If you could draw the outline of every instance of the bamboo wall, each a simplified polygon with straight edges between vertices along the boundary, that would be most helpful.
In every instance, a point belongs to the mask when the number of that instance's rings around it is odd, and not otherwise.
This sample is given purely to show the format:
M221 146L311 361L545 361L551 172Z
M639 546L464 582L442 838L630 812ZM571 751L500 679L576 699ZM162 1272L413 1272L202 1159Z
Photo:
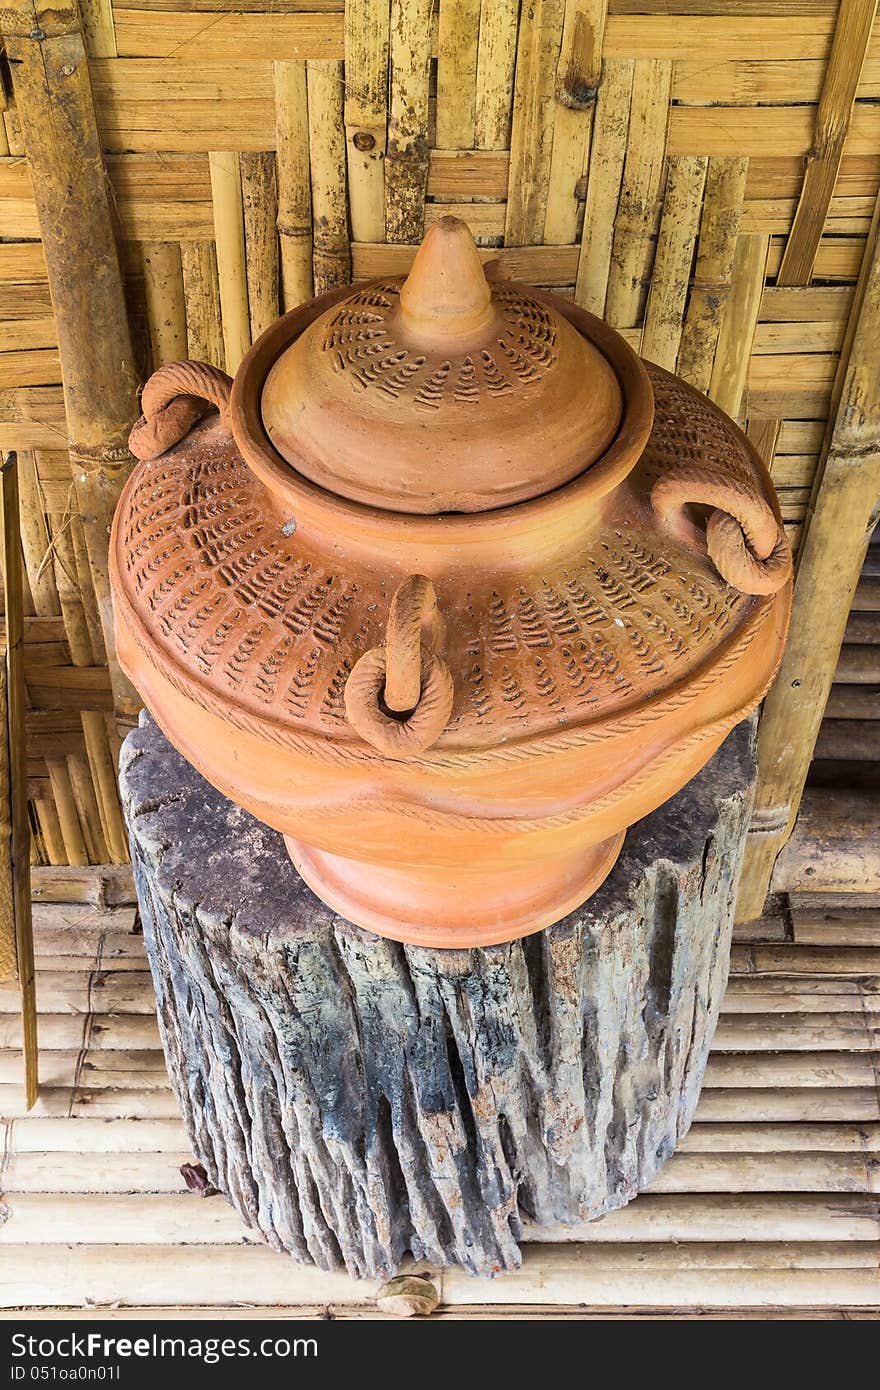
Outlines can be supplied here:
M138 6L81 0L84 38L138 371L190 354L234 370L252 340L282 310L342 282L406 270L425 228L449 210L467 219L487 258L499 256L508 274L568 296L605 317L645 356L683 375L741 420L772 468L789 536L798 547L808 506L828 531L801 587L795 618L805 643L817 620L826 569L841 577L844 609L862 556L876 473L847 470L847 511L827 512L839 454L851 465L861 440L848 437L853 396L876 434L876 388L863 387L867 350L878 316L875 206L880 185L880 51L874 0L399 0L141 0ZM58 340L20 109L24 88L11 46L0 141L0 447L18 451L24 581L29 794L35 863L120 862L126 853L113 772L118 736L96 577L94 522L68 451ZM767 788L756 881L763 896L776 848L790 829L837 656L832 620L812 703L779 713L796 731L795 767ZM0 28L19 30L26 0L0 10ZM66 35L78 33L76 11L57 6Z

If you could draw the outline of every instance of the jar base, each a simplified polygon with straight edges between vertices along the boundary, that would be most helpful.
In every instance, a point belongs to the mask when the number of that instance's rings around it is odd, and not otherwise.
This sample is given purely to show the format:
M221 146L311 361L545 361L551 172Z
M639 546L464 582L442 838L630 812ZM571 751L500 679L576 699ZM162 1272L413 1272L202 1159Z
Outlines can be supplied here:
M625 830L602 842L563 856L522 865L481 863L472 867L391 867L335 855L285 835L286 848L300 876L325 904L351 922L383 937L427 947L454 949L489 946L526 936L552 925L580 906L604 881L621 851Z

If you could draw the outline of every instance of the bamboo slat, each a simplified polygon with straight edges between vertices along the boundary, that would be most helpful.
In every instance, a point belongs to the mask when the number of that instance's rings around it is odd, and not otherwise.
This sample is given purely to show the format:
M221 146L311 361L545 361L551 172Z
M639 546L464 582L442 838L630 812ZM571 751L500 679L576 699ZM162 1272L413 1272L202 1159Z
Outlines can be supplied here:
M223 342L216 253L213 241L207 240L182 243L180 250L186 318L188 349L193 359L222 367L226 357Z
M777 279L779 286L809 283L833 193L853 113L853 106L876 14L876 0L841 0L831 51L824 76L823 89L816 112L815 130L797 210Z
M385 195L384 162L386 150L389 48L389 0L351 0L345 7L345 84L344 111L351 229L354 240L383 241L385 233Z
M144 244L143 251L144 279L153 363L155 368L166 363L185 359L188 355L186 317L180 246L174 242Z
M4 642L0 664L0 982L18 979L12 849L14 816L8 732L7 667L6 649Z
M652 278L645 311L640 353L647 359L671 371L675 370L680 344L708 161L694 157L672 157L669 161L663 207Z
M310 163L313 229L313 265L315 294L319 294L349 283L351 276L351 257L346 207L346 174L342 119L343 71L341 64L310 61L307 66Z
M627 146L634 65L626 60L606 61L595 111L585 203L581 250L578 262L574 300L589 311L600 316L604 313L611 259L614 230L614 211L617 207Z
M516 7L503 0L481 0L474 121L475 146L482 150L499 150L508 148L519 15Z
M748 160L739 157L709 159L708 163L694 277L683 326L676 369L683 378L702 391L708 392L720 334L730 296L748 167Z
M483 1286L452 1269L436 1276L446 1317L479 1305L486 1317L529 1306L536 1317L579 1303L587 1309L716 1306L731 1310L756 1305L775 1318L779 1306L872 1307L876 1304L880 1217L876 1190L880 1113L870 1049L880 1022L880 950L855 944L835 949L794 943L737 946L733 974L727 993L696 1121L650 1192L598 1222L566 1228L527 1228L524 1268ZM164 1082L142 946L132 909L61 905L34 909L45 1080L36 1108L26 1113L13 1084L20 1040L12 990L0 986L0 1176L7 1219L0 1229L0 1303L46 1310L84 1298L133 1304L228 1307L246 1293L251 1304L300 1317L316 1297L354 1308L369 1298L373 1286L293 1265L263 1247L220 1198L198 1203L183 1192L178 1166L189 1154L173 1097ZM856 897L857 909L831 898L820 923L859 935L864 919L880 921L880 900ZM811 897L791 900L796 935L819 915Z
M739 236L734 254L729 295L725 315L719 332L708 394L726 412L735 417L740 414L749 373L749 362L761 301L768 254L768 238L760 236Z
M428 171L428 105L432 0L390 0L390 72L386 161L385 166L385 223L387 240L393 243L419 242L424 224L424 205Z
M835 384L832 421L817 472L806 533L801 546L795 593L792 631L777 681L765 705L759 731L759 779L753 828L748 840L737 914L742 919L759 916L776 858L793 829L815 742L836 666L845 624L874 522L874 510L880 487L880 444L877 437L880 408L871 357L880 319L880 206L879 202Z
M107 562L108 527L129 459L126 433L137 414L134 358L122 290L83 40L77 11L53 11L40 0L16 0L3 10L3 28L14 73L14 89L34 187L53 297L64 383L71 463L87 542L93 583L105 638L117 708L124 714L137 710L138 700L115 660ZM52 118L56 102L65 110L64 122Z
M246 255L246 269L251 341L256 340L277 318L280 311L279 292L280 288L277 225L278 204L275 157L272 151L240 155L240 170L243 206Z
M311 297L313 292L311 188L308 152L309 146L309 121L306 67L301 61L274 64L275 110L277 141L278 223L284 308L290 310Z
M25 685L22 665L23 647L22 566L20 538L20 504L16 456L10 453L4 461L0 478L0 501L2 505L4 598L5 606L5 720L0 735L6 747L5 766L8 795L3 818L9 823L4 856L9 876L4 882L7 925L4 935L8 947L8 914L11 906L17 980L16 1003L21 1012L23 1031L23 1054L24 1104L29 1110L36 1102L39 1079L36 996L30 890L30 832L27 805L25 753Z
M233 374L250 346L250 319L246 271L244 219L239 155L235 152L212 152L209 156L221 316L226 371Z
M475 141L475 112L481 0L440 0L437 46L436 141L437 148L473 148Z
M552 152L554 103L556 99L557 61L562 39L565 8L564 0L535 0L521 12L514 85L505 241L508 246L532 245L542 242L547 206Z
M650 59L634 65L628 140L616 217L605 314L611 325L620 328L635 326L640 319L648 289L648 274L652 250L652 239L659 217L663 179L672 67L669 62Z
M596 96L602 77L602 47L607 11L607 0L567 0L556 77L556 99L543 240L550 244L569 244L577 239L579 203L579 181L586 168Z

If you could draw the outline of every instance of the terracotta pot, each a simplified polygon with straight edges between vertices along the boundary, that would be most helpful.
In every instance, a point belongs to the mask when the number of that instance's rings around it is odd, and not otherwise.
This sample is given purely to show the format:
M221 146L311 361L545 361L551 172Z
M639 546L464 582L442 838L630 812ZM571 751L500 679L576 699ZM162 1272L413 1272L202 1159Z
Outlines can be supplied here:
M760 699L778 666L789 616L791 561L769 477L747 439L726 416L676 377L642 362L613 330L569 302L504 281L487 282L469 232L452 218L431 230L406 281L389 279L323 296L278 320L255 344L232 383L217 369L189 363L162 368L148 383L131 447L140 458L113 521L111 568L120 661L172 742L221 791L283 834L300 873L344 917L388 937L437 946L483 945L524 935L557 921L595 891L618 854L627 827L681 788Z

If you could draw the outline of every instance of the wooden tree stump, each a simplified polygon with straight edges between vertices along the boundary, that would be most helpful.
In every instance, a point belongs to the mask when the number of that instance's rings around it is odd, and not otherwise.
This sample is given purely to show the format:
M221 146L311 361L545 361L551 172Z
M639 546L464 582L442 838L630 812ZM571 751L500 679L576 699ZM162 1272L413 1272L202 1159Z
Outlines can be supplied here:
M455 1262L483 1275L519 1265L522 1216L543 1224L582 1222L621 1206L651 1181L692 1121L727 975L734 892L754 788L753 734L749 724L736 728L707 767L673 800L630 830L621 857L607 881L586 905L550 930L510 944L458 952L404 946L369 934L336 917L305 886L287 857L281 838L221 796L190 767L145 714L123 746L121 781L138 891L167 1061L195 1155L248 1224L298 1260L372 1276L393 1272L407 1252L438 1267Z

